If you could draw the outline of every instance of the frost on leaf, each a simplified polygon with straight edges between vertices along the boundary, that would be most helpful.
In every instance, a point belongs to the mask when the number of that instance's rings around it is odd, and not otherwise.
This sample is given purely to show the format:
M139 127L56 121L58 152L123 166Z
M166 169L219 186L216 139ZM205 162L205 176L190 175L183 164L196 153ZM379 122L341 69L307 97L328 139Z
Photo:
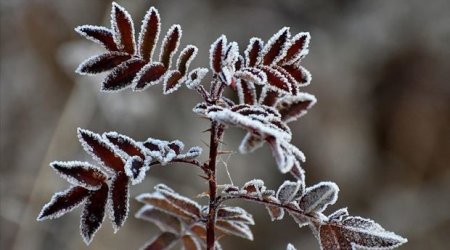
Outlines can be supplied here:
M151 61L154 50L159 36L161 23L160 22L160 17L158 11L152 6L147 12L142 23L141 30L139 36L139 51L141 56L147 61Z
M240 104L241 103L249 104L251 105L256 104L256 91L253 82L244 80L245 79L242 79L238 81L237 86L237 90Z
M257 38L251 38L248 46L244 53L245 57L244 59L245 61L245 66L249 67L253 67L257 64L260 59L263 48L263 42L261 39Z
M263 66L262 69L265 73L267 77L267 81L268 85L269 88L282 94L289 94L291 91L292 87L287 77L277 70L271 67L265 66Z
M115 35L115 40L118 45L119 49L131 54L135 54L135 46L134 27L132 18L126 10L115 2L114 1L111 14L111 25Z
M244 184L241 190L248 194L255 194L260 197L263 191L267 189L266 188L263 181L259 179L256 179L249 181Z
M340 249L355 249L359 248L370 249L392 249L401 245L407 242L408 240L384 229L378 224L371 220L358 217L348 217L340 222L330 222L321 226L320 227L320 239L321 249L328 250L339 248Z
M187 77L187 81L185 83L188 89L195 89L196 87L200 85L201 82L206 75L208 71L208 69L204 68L197 68L193 70L192 70Z
M138 72L143 68L146 63L145 61L139 58L133 58L116 67L104 80L102 84L102 91L115 91L124 89L132 85L133 80Z
M290 242L287 246L286 250L297 250Z
M349 215L348 210L347 208L342 208L338 210L337 210L328 216L328 220L331 221L340 221L342 220Z
M306 114L308 109L309 109L316 103L316 99L313 95L306 93L301 93L297 96L288 96L280 98L276 105L276 109L279 111L282 120L288 123L296 120L300 117Z
M88 244L91 242L94 235L98 230L103 222L105 215L105 208L107 203L108 195L108 189L107 185L103 185L99 190L93 193L87 198L81 217L81 224L80 228L82 237L86 244Z
M277 32L268 42L264 48L262 54L262 62L264 65L268 65L275 64L283 58L286 54L289 43L290 44L289 40L290 34L289 29L288 27L284 27L284 28Z
M78 137L85 151L89 153L95 159L101 163L104 167L113 171L123 171L125 163L121 156L117 153L113 146L107 141L103 139L100 135L87 130L82 129L78 129Z
M222 65L222 59L225 52L225 48L227 41L226 37L223 35L217 39L211 46L210 51L210 66L213 71L213 72L217 74L221 72L223 66Z
M44 206L37 219L37 220L42 221L48 219L53 219L58 218L76 208L82 204L90 194L89 190L82 187L75 186L70 188L65 191L54 194L50 201Z
M124 62L130 59L131 57L129 54L121 52L108 52L103 54L92 57L81 63L75 71L79 74L96 74L111 70L119 65Z
M181 86L183 82L182 79L183 75L177 70L171 70L165 75L164 82L164 94L169 94L175 92Z
M149 63L146 65L138 72L133 80L132 86L134 91L140 91L144 90L149 87L157 84L162 80L164 75L166 72L166 68L162 63L158 62L152 62L154 63Z
M160 61L166 68L170 67L173 55L175 54L178 48L182 34L181 26L177 25L173 25L168 31L164 39L163 39L161 51L160 56Z
M278 204L276 205L266 205L266 208L272 221L279 220L283 219L285 213L284 209L279 206L280 202L277 198L273 196L268 196L270 197L266 197L264 200L269 202L273 204Z
M253 240L253 235L248 225L244 223L239 222L225 221L217 221L216 224L216 230L220 233L229 234L250 240Z
M308 52L308 48L310 40L310 34L307 32L301 32L296 35L291 39L291 43L282 62L283 64L288 65L294 64L296 62L300 59L304 57Z
M154 224L163 232L170 232L175 234L179 234L182 229L182 225L180 220L176 217L166 213L158 209L151 205L144 205L136 214L136 218L142 219L150 222Z
M168 232L164 232L147 243L145 245L142 249L149 250L153 250L153 249L157 250L170 249L177 242L178 236L172 233Z
M192 45L185 46L187 47L183 49L177 61L177 66L178 70L183 76L186 75L187 72L190 64L196 56L198 51L197 47L196 47Z
M183 250L201 250L202 248L201 243L194 237L190 235L184 235L182 238Z
M306 189L304 196L300 199L299 204L300 208L307 213L314 212L321 212L326 209L327 206L335 203L338 197L339 188L335 183L329 182L322 182L307 188Z
M285 181L279 188L276 194L276 196L283 205L287 204L295 200L300 197L303 193L303 186L301 182L299 181L295 182L289 181Z
M81 162L74 161L70 162L53 162L49 165L71 184L85 188L91 190L98 190L105 183L107 179L107 175L102 171L98 168L86 162Z
M129 179L127 175L123 172L119 172L112 178L111 182L110 195L109 193L110 200L111 210L110 214L114 229L116 231L121 227L126 219L128 213L129 207L128 209L129 203L128 201L129 197Z
M254 225L255 223L251 214L239 207L220 207L217 211L217 220L231 221L240 222L251 225Z
M105 48L110 51L117 51L118 49L114 40L114 36L112 31L111 30L104 27L88 25L83 25L76 28L75 29L76 32L90 40L101 45Z

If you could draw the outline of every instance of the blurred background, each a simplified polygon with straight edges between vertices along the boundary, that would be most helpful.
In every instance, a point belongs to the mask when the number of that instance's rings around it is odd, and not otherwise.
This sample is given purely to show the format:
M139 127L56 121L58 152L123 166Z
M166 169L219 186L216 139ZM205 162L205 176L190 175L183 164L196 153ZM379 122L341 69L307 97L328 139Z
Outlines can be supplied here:
M351 214L372 218L388 229L407 237L410 242L400 249L447 249L450 230L450 0L423 1L419 0L377 1L327 0L305 1L296 0L274 1L267 0L118 1L133 15L137 28L146 10L153 5L159 9L162 19L162 33L175 23L181 24L183 29L182 46L191 43L201 48L193 66L207 66L209 45L222 33L239 43L242 52L252 35L266 40L283 26L290 26L292 33L308 31L312 34L310 53L302 64L313 73L312 84L303 90L318 97L318 104L304 117L291 125L294 135L294 142L307 156L305 167L309 186L323 180L335 181L341 188L339 202L327 211L348 206ZM72 29L81 24L109 25L110 1L1 0L1 130L1 174L0 249L136 249L158 232L154 225L132 218L141 205L132 200L129 220L117 234L113 234L110 223L106 221L89 247L85 246L79 234L80 208L58 220L35 222L39 211L54 193L65 189L69 185L47 166L53 160L91 160L82 150L76 138L76 128L80 127L99 132L115 130L142 141L149 136L168 140L180 139L188 146L200 145L209 138L203 131L209 127L207 122L194 116L190 109L201 99L185 88L169 96L162 96L162 85L153 87L143 93L134 93L128 90L118 93L106 94L99 91L102 77L79 76L74 73L77 64L94 54L101 52L101 48L77 35ZM255 215L254 242L228 237L222 240L225 249L284 249L290 241L299 249L318 249L318 244L307 228L299 229L290 218L271 223L265 209L257 205L234 203L242 206ZM234 154L220 162L219 175L220 183L229 183L223 162L227 163L234 184L240 185L252 178L263 178L270 189L279 186L285 178L278 171L268 149L264 147L251 155ZM151 190L158 182L166 183L177 191L194 197L207 188L206 183L196 176L200 173L176 165L170 170L155 166L147 175L146 181L132 189L132 197ZM243 133L240 129L232 129L226 133L224 150L236 150Z

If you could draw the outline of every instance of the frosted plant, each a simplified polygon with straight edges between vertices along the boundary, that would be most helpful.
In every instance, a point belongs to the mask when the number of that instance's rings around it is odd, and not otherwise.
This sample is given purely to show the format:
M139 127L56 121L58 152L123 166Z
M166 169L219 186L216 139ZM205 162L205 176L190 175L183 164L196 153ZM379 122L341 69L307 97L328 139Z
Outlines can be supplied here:
M337 201L339 189L334 182L323 182L310 186L306 186L304 169L305 155L291 142L292 134L288 124L303 116L316 102L315 96L299 91L311 81L311 74L301 66L302 59L308 54L309 33L301 33L291 36L289 28L282 28L265 43L259 38L251 38L242 55L236 42L229 42L223 34L211 45L209 69L212 73L209 91L205 89L204 80L208 72L207 68L188 69L190 64L197 54L197 46L186 45L179 54L174 68L172 62L180 45L182 31L180 25L173 25L162 40L159 57L154 60L153 55L158 43L161 25L158 11L152 7L148 10L142 23L137 42L132 19L125 9L113 2L111 17L111 28L86 25L74 29L80 34L104 47L106 52L88 59L81 64L76 71L80 74L93 74L109 72L102 84L101 90L111 92L130 88L134 91L141 91L162 82L164 94L171 94L184 85L199 94L203 100L193 108L194 113L209 120L211 124L210 130L209 155L205 161L198 160L203 150L195 145L186 151L181 140L168 141L152 138L136 140L116 132L96 133L83 129L78 129L78 138L84 150L92 156L99 166L77 161L65 162L54 162L49 165L72 185L67 190L55 194L38 215L38 220L58 218L82 205L81 234L86 244L90 243L108 214L115 232L125 223L129 212L129 190L133 185L141 184L150 168L157 165L169 165L174 162L187 164L202 171L202 177L208 181L208 190L202 193L209 198L209 203L203 205L176 192L164 184L156 184L153 192L141 194L136 199L144 205L134 217L154 223L162 231L144 245L143 249L168 249L179 244L185 249L221 249L219 241L225 236L230 235L253 240L253 236L250 226L255 224L252 215L240 207L227 206L226 201L237 199L264 205L272 220L282 220L287 213L300 227L308 226L318 240L321 249L391 249L405 243L406 239L386 230L372 220L349 215L347 208L339 209L329 215L324 214L325 209ZM228 127L239 127L247 131L239 148L240 153L249 153L266 144L271 148L274 161L281 173L290 175L292 180L286 180L275 190L268 189L262 180L251 180L239 186L217 183L216 172L219 151L218 147ZM233 95L228 98L224 96L224 89L230 89ZM287 250L296 249L292 244L287 244Z

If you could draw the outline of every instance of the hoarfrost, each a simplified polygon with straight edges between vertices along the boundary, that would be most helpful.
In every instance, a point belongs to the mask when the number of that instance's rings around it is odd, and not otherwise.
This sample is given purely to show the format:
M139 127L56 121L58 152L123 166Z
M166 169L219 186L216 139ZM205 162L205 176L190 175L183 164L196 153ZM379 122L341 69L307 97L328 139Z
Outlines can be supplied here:
M101 45L106 49L112 51L117 51L118 49L114 40L114 36L112 31L110 29L103 27L99 26L87 25L83 25L75 28L75 31L84 37L96 43Z
M57 161L50 163L50 166L72 185L80 186L87 189L92 190L99 190L106 181L108 177L102 170L92 165L87 162L82 162L76 161L64 162Z
M210 54L210 67L213 71L213 72L217 74L221 71L223 66L222 63L222 59L225 51L225 47L227 43L227 39L225 35L221 35L212 45L211 44L209 56Z
M159 13L157 9L152 6L147 12L142 22L141 29L138 40L140 57L141 56L146 60L151 62L154 51L159 37L161 24L160 21L160 17Z
M276 194L277 199L279 199L280 203L283 205L287 204L295 200L299 193L301 195L303 191L301 190L302 186L301 182L299 181L295 182L289 181L285 181L279 188Z
M261 56L264 42L259 38L254 37L250 39L249 44L247 48L244 53L245 57L244 59L246 67L253 67L257 65L261 59Z
M131 57L129 54L121 52L109 52L102 54L93 56L80 63L75 72L81 75L92 75L100 73L111 70L119 65L124 62L130 59Z
M51 199L42 209L40 213L37 218L38 221L42 221L48 219L56 219L80 206L87 198L90 194L90 191L82 187L73 186L68 189L62 192L55 193Z
M160 58L159 60L166 68L170 68L171 63L173 55L175 54L179 46L181 37L182 35L182 31L180 25L176 24L171 26L163 40L161 48Z
M115 35L114 38L119 47L120 50L125 51L131 54L135 54L135 46L136 48L134 33L135 33L134 28L133 21L129 13L121 6L114 1L112 5L111 18L111 26Z
M162 63L158 62L152 62L154 63L149 63L147 64L143 67L141 69L136 75L133 79L132 84L132 89L135 91L141 91L145 90L149 87L158 84L163 78L166 72L166 68Z
M325 210L328 205L332 205L337 201L339 189L335 183L331 182L321 182L313 186L306 188L304 196L300 199L299 204L300 208L306 213L315 212L321 212Z
M284 27L271 37L265 46L262 52L262 63L265 65L270 65L275 64L283 58L286 54L290 43L289 38L290 36L289 27Z
M190 72L185 83L188 89L195 89L196 87L200 85L201 82L206 75L208 71L208 69L204 68L196 68Z

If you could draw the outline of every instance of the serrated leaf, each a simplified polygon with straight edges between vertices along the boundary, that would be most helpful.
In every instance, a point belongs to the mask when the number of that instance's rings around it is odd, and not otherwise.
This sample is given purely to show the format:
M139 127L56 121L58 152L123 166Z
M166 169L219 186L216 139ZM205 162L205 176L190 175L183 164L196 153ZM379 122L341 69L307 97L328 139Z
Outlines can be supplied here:
M157 8L151 7L147 12L142 23L141 30L139 36L139 51L144 60L151 61L153 53L155 49L159 36L161 23L160 22L160 18Z
M80 127L77 131L79 140L83 147L85 151L92 155L92 157L101 163L104 167L113 171L123 171L125 163L121 156L116 153L113 146L110 144L99 135L88 130L80 129Z
M104 27L89 25L83 25L76 28L75 29L76 32L90 40L101 45L105 48L110 51L117 51L118 49L114 40L114 36L112 31L111 30Z
M115 40L118 45L120 49L131 54L135 54L135 45L134 28L133 21L130 15L124 8L117 4L118 3L113 2L113 5L111 15L111 25L113 29L115 36Z
M180 234L182 228L181 221L176 217L160 210L151 205L144 205L136 214L136 218L142 219L151 222L157 226L162 232L170 232L176 234Z
M58 218L67 213L73 210L82 204L90 194L90 191L82 187L76 186L68 189L62 192L55 193L51 199L42 209L37 219L38 221L42 221L48 219L53 219Z
M102 91L116 91L124 89L130 86L139 71L143 68L146 63L145 61L139 58L132 58L116 67L104 80L102 84Z
M163 39L159 61L167 68L170 68L171 63L173 55L175 54L178 48L182 34L181 26L177 25L173 25L168 31L164 39Z
M103 222L105 215L105 208L107 203L108 195L108 185L103 185L100 189L96 191L92 191L91 195L87 198L81 217L81 223L80 228L82 237L85 243L89 245L93 238L95 234L98 230Z
M261 39L257 38L251 38L248 46L244 53L245 57L245 65L248 67L255 67L260 59L263 48L263 42Z
M131 58L129 54L121 52L108 52L103 54L94 56L86 60L80 64L76 70L76 73L84 75L87 74L96 74L111 70L112 69Z
M275 64L279 61L286 55L287 49L287 48L290 43L288 40L290 36L289 28L288 27L284 27L274 35L273 35L265 46L262 53L262 62L264 65L268 65Z
M109 195L110 199L111 210L110 214L113 225L114 231L116 231L122 226L125 221L128 214L129 209L129 205L128 201L129 197L129 177L123 172L119 172L112 178L111 183L110 191Z
M327 206L335 203L338 197L339 188L335 183L331 182L321 182L313 186L306 188L304 196L300 199L299 204L300 208L306 213L315 212L321 212L325 210Z
M106 181L108 177L105 173L98 168L86 162L70 161L72 162L53 162L49 165L71 184L85 188L91 190L98 190Z
M163 77L167 70L165 66L162 63L158 62L154 62L152 63L146 64L136 75L132 82L133 88L133 90L137 91L141 91L144 90L149 87L158 84L163 78Z
M143 247L140 249L145 250L161 250L170 249L177 241L179 237L173 233L165 232L158 236L153 239Z
M222 35L211 45L210 52L210 66L213 71L213 72L217 74L221 72L222 70L223 65L222 64L222 60L224 53L225 48L227 41L226 36Z

